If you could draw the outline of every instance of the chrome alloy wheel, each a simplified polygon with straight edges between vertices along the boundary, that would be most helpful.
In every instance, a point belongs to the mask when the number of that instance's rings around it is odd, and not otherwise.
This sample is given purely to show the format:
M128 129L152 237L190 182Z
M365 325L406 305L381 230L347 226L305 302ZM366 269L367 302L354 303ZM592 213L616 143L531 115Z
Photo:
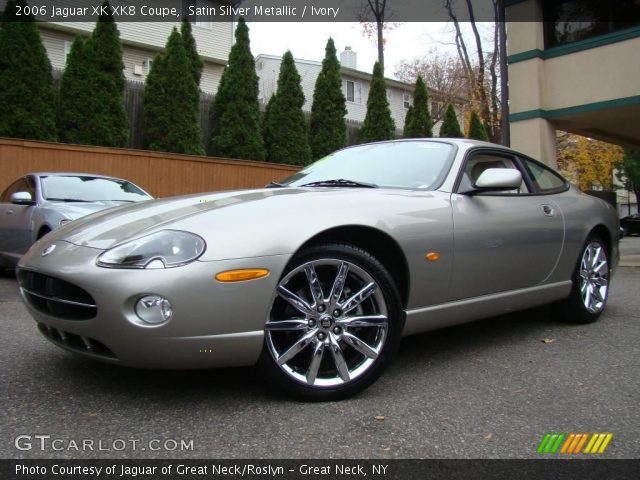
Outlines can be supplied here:
M592 241L586 247L583 253L580 265L580 291L583 304L589 313L600 313L604 308L608 294L609 276L609 266L605 250L602 244L596 241Z
M385 344L388 332L388 316L386 302L379 286L371 275L357 265L348 261L336 259L319 259L302 264L287 274L278 284L266 328L266 341L270 354L280 369L295 380L308 386L323 387L340 386L362 375L374 364Z

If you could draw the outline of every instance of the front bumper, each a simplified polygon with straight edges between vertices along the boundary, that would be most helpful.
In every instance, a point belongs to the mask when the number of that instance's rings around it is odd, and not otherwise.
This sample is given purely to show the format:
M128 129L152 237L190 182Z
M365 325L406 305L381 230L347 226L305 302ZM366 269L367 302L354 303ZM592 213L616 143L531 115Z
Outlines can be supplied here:
M208 368L253 365L262 351L264 328L275 287L290 256L284 255L203 262L197 261L178 268L146 270L110 269L96 266L96 258L103 251L62 241L55 241L56 248L46 256L41 255L47 242L39 242L22 258L18 266L18 275L27 270L68 282L85 290L95 300L96 312L94 318L78 320L54 314L38 306L21 287L22 299L45 337L62 347L82 355L112 363L135 367L179 369L186 368ZM158 326L144 325L135 314L135 304L140 297L153 294L169 299L173 307L173 315L170 321ZM260 279L234 283L220 283L213 278L217 272L238 268L267 268L271 274Z

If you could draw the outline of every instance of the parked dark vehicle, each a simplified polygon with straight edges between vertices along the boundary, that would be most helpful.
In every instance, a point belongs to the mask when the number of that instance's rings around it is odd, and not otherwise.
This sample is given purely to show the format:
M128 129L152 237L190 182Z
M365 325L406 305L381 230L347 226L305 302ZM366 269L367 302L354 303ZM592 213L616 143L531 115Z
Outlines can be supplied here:
M129 181L100 175L80 173L61 173L30 173L16 180L4 190L0 198L0 267L14 267L20 258L34 242L53 230L80 217L115 206L152 199L148 193Z
M637 213L632 215L627 216L620 219L620 224L624 232L624 236L636 234L640 234L640 214Z

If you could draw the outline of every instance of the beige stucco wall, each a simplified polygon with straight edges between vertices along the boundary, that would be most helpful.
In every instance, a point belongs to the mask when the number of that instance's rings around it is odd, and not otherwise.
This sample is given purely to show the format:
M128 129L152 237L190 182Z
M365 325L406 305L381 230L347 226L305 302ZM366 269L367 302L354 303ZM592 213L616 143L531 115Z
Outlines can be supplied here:
M640 62L638 58L640 47L640 38L634 38L616 43L544 60L536 58L511 64L509 68L510 98L510 113L515 113L538 109L551 110L634 96L639 94L638 83L630 80L640 78Z
M511 146L517 150L543 162L555 168L557 167L556 132L555 126L550 122L544 119L538 118L516 122L511 123Z

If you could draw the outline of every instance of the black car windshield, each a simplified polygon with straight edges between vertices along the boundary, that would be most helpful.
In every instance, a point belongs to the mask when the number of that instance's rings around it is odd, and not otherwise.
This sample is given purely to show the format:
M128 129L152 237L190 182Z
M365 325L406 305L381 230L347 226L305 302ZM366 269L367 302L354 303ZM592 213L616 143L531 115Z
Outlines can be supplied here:
M401 141L364 145L345 149L329 155L280 182L284 186L302 186L343 187L354 186L358 183L387 188L428 189L436 189L448 171L452 160L453 146L447 143L432 141Z
M41 177L43 199L54 201L79 202L116 201L131 202L147 200L152 198L131 182L115 179L86 176L68 176L54 175L56 176Z

